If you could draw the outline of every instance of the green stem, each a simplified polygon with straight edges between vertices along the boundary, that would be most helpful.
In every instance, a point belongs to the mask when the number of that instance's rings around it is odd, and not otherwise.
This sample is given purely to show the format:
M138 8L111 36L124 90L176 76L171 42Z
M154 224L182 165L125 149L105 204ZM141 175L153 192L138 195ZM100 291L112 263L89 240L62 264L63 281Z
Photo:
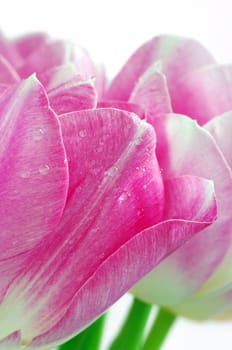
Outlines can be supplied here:
M164 309L160 309L152 327L148 336L142 349L145 350L157 350L161 349L161 347L168 333L176 318L176 316L170 312Z
M78 335L59 347L59 350L99 350L100 345L103 331L105 322L106 315L104 314L86 329L79 334Z
M134 299L133 303L130 309L126 319L121 329L108 350L139 350L141 346L143 340L144 330L145 327L152 308L152 306L138 300Z

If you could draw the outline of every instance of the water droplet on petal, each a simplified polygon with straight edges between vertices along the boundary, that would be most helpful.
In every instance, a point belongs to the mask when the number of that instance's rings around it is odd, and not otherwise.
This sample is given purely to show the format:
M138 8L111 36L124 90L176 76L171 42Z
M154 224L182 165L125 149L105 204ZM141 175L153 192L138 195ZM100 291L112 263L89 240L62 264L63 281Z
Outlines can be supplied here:
M121 202L122 202L129 198L130 196L129 192L125 191L124 192L123 191L118 199L120 203Z
M50 169L48 165L44 165L39 168L39 173L42 175L47 175Z
M87 131L84 129L79 131L79 135L82 139L83 138L87 136Z
M30 171L28 170L24 170L20 172L20 177L24 178L28 178L30 175Z
M36 141L38 141L42 139L44 134L44 130L41 128L37 129L33 132L33 139Z

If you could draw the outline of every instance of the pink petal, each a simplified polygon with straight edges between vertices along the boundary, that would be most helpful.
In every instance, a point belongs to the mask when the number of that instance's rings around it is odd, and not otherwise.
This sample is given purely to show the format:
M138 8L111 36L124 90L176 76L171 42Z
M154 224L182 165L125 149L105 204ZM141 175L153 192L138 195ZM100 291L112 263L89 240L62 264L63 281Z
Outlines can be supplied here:
M3 84L12 84L16 83L20 81L20 79L17 73L11 65L4 57L0 55L0 83Z
M112 82L105 96L110 99L128 100L140 76L154 63L159 60L161 61L163 73L167 76L168 85L171 92L175 90L177 81L185 74L199 67L214 63L214 60L205 48L204 48L197 42L191 39L171 36L160 36L154 38L143 45L133 54Z
M177 219L183 219L193 221L211 221L212 217L216 217L216 205L213 182L205 179L193 176L187 175L169 179L165 181L165 208L164 215L166 218ZM179 286L178 283L178 278L176 281L175 264L167 267L167 262L171 257L162 262L157 268L152 271L142 279L133 287L132 292L134 295L148 303L161 303L162 305L164 299L166 304L173 303L175 299L176 288L180 289L181 291L186 289L186 281L183 281L183 285ZM168 280L167 278L167 271L174 273ZM188 253L191 259L191 251L188 251ZM159 266L165 266L167 270L166 272L164 268ZM187 243L182 247L185 248L188 243Z
M97 96L96 91L94 87L93 81L89 80L84 80L86 81L80 80L80 76L77 76L63 83L52 89L47 91L49 99L51 106L55 111L58 115L61 114L79 110L84 109L88 109L95 108L97 103Z
M19 350L23 344L20 344L21 336L20 337L20 332L17 331L13 333L1 340L0 341L0 350Z
M205 229L179 249L158 266L152 275L154 298L153 302L166 305L180 302L200 288L213 273L220 264L225 256L230 246L231 238L231 215L232 197L231 174L224 160L213 139L206 130L200 127L193 121L186 117L174 114L164 117L154 119L157 136L157 155L165 178L187 174L198 176L214 180L218 209L218 219L213 225Z
M77 69L74 64L70 62L64 65L54 67L46 71L39 74L39 79L40 81L44 86L46 90L50 90L54 88L63 83L64 83L77 76ZM82 79L80 75L80 80Z
M145 113L145 117L148 122L152 122L153 118L161 116L166 114L172 112L171 103L166 80L165 76L161 73L160 73L156 63L148 68L145 72L139 79L134 89L133 90L129 100L130 102L135 103L139 105L144 109Z
M40 47L41 46L45 44L48 40L48 38L46 34L44 33L36 33L21 37L15 40L14 41L13 43L16 49L19 53L24 59L29 56L32 52L36 52Z
M1 33L0 35L0 55L4 57L13 67L16 67L22 63L22 59L16 48L14 46L12 42L4 37Z
M205 127L213 136L218 146L219 146L231 168L232 168L232 140L231 136L232 134L232 112L230 111L226 113L213 119L206 124Z
M232 66L226 65L228 66L212 66L194 71L187 75L180 81L176 90L172 92L171 96L172 98L173 110L177 113L185 114L197 120L202 125L214 117L232 109Z
M60 118L65 146L69 163L70 179L69 194L62 220L56 231L51 235L44 238L28 257L28 262L25 268L10 286L0 307L0 316L9 308L14 309L1 322L4 331L0 331L0 336L4 336L6 332L11 332L16 329L21 329L23 341L30 341L34 337L49 330L62 318L74 297L99 266L105 260L140 231L156 223L161 219L163 212L163 183L155 155L155 135L151 126L143 121L127 112L111 109L99 109L66 114ZM115 289L119 289L122 281L116 280ZM98 316L101 311L96 311L94 317Z
M0 254L0 260L26 252L36 246L39 241L50 234L60 219L66 198L67 186L67 164L64 163L65 157L64 147L61 139L59 123L53 112L49 109L47 100L42 87L35 78L31 77L5 92L0 98L0 119L1 141L0 153L1 157L0 171L1 175L0 186L1 197L0 208L0 215L1 219L0 226L1 237Z
M113 100L106 100L108 101L104 101L98 102L97 107L99 108L110 107L119 109L135 113L136 115L140 117L140 119L144 119L145 118L143 109L140 105L133 103L121 101Z
M22 78L26 78L35 72L39 75L39 74L57 66L63 65L72 61L72 47L70 43L61 41L54 42L47 42L30 55L24 60L24 64L18 69L18 72Z
M94 319L103 312L121 296L136 282L159 263L163 259L174 250L176 249L195 233L204 227L206 223L195 222L180 220L168 220L147 229L141 232L131 239L105 260L89 278L73 299L71 305L62 319L50 330L46 333L34 339L29 349L36 349L40 348L45 344L53 346L72 336L90 323Z

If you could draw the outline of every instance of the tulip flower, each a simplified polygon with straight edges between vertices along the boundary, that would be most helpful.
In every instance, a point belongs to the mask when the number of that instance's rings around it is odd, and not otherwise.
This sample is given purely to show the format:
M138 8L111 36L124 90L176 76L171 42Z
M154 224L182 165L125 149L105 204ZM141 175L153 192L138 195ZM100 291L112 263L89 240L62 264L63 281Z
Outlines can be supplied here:
M191 39L167 36L159 36L142 45L131 57L111 83L104 98L104 106L123 104L140 111L140 117L146 120L154 126L157 137L157 157L162 170L164 179L187 174L206 177L214 182L218 207L218 217L214 224L206 228L162 262L152 271L133 287L132 292L139 298L146 302L162 305L181 315L196 319L205 319L211 317L218 317L232 306L231 292L232 288L232 232L231 228L232 218L231 212L232 198L231 166L232 162L231 154L232 110L232 65L218 65L208 51L198 43Z
M92 322L147 273L182 244L213 222L217 214L213 181L203 175L195 176L191 171L164 178L163 172L169 171L159 164L156 155L156 134L152 125L130 112L113 108L95 108L97 92L99 97L104 78L94 67L84 52L78 56L68 50L65 43L48 42L44 36L38 35L10 42L3 38L0 42L0 131L1 138L0 157L0 191L1 195L0 214L0 324L0 349L46 349L57 345L79 332ZM199 131L203 147L214 147L207 133ZM94 70L95 81L91 78Z

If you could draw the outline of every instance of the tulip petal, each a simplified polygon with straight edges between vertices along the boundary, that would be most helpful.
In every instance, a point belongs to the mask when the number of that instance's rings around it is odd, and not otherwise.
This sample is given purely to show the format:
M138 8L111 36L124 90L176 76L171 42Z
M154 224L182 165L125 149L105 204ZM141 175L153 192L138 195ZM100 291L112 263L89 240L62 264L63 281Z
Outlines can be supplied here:
M22 63L22 58L18 52L17 51L12 42L4 37L1 33L0 36L0 55L2 55L13 67L17 67L18 65Z
M23 344L20 344L21 339L20 332L17 331L13 333L1 340L0 341L0 350L19 350Z
M222 66L217 65L197 70L187 75L185 75L178 85L176 90L171 93L173 109L176 113L185 114L195 119L202 125L214 117L232 109L232 66L228 65Z
M40 73L39 78L40 82L42 83L46 90L46 91L51 90L55 88L61 84L66 82L71 79L77 76L77 70L74 64L70 62L64 65L54 67L44 72ZM80 75L80 79L81 81L81 77Z
M212 217L216 217L216 203L214 193L214 186L212 181L193 176L187 175L169 179L165 181L165 208L164 217L174 219L182 219L194 221L210 221ZM170 291L168 283L164 289L164 285L167 278L165 270L164 273L164 280L162 275L163 269L158 266L155 270L152 271L137 283L132 289L132 293L147 303L161 302L163 300L170 299L170 294L175 287L177 283L175 279L176 277L175 272L172 279L173 286ZM161 265L166 264L165 260ZM172 264L168 270L172 269ZM180 287L184 289L185 285ZM171 295L174 299L175 295ZM189 251L188 254L192 254Z
M47 91L49 99L51 106L59 116L61 114L79 110L95 108L97 103L97 96L93 81L91 80L84 80L86 81L80 80L80 76L77 76L67 81L50 90Z
M215 185L218 210L218 219L214 224L202 231L159 265L152 273L152 280L154 284L153 291L154 298L153 302L165 305L179 303L200 288L220 264L229 248L231 239L231 230L230 230L232 198L231 173L219 149L210 134L190 119L184 116L171 114L165 117L154 119L154 124L157 134L157 155L162 171L164 178L169 178L186 174L190 174L208 179L212 179Z
M113 100L106 100L108 101L104 101L98 102L97 107L100 108L109 107L123 110L135 113L136 115L140 117L140 119L144 119L145 118L143 109L140 105L133 103L121 101Z
M16 83L20 81L20 79L17 73L11 65L4 57L0 55L0 83L3 84L12 84Z
M232 131L232 111L228 111L230 112L225 113L222 115L215 118L210 121L204 126L211 134L214 138L218 146L219 146L229 165L232 169L232 137L231 139Z
M151 122L153 118L165 115L172 112L171 103L166 80L165 76L160 72L156 62L153 66L152 64L139 79L134 89L133 90L129 100L131 102L140 105L143 109L145 113L145 117L148 122Z
M59 124L57 118L49 108L46 96L42 87L33 76L8 90L0 97L0 121L1 139L0 154L1 158L0 171L1 175L0 186L1 199L0 206L0 233L1 237L0 256L0 261L7 258L18 255L31 249L42 239L51 233L61 218L66 198L68 183L67 165L64 161L66 157L61 137Z
M139 48L130 58L112 82L106 94L107 99L128 100L139 78L151 65L160 60L162 65L162 71L167 76L168 86L171 92L175 89L177 83L180 78L187 73L190 72L199 67L214 63L214 60L205 48L204 48L197 42L191 39L171 36L160 36L152 39Z
M63 65L72 61L72 48L71 44L66 42L60 41L54 42L47 42L30 55L24 60L24 63L18 70L19 75L23 78L26 78L35 72L39 78L39 74L52 68L58 66Z
M153 268L170 253L177 248L198 231L205 227L208 223L180 220L168 220L153 226L141 232L132 238L101 264L95 272L86 282L73 299L72 303L63 318L52 329L38 337L30 344L29 349L39 349L45 344L53 346L66 340L85 327L98 315L105 311L111 305L121 296L136 282Z
M33 34L24 36L19 38L15 40L14 41L13 43L16 49L19 53L24 59L30 55L31 53L36 51L49 40L46 34L42 33L35 33Z
M70 176L70 182L68 198L60 225L52 235L44 238L28 257L28 262L23 270L9 287L0 308L1 325L0 338L15 330L21 329L23 341L30 341L34 337L49 330L53 326L62 318L75 295L95 272L99 265L140 231L160 221L163 214L163 185L159 167L155 155L155 134L151 126L130 113L112 109L97 109L66 114L60 117L64 142L67 153ZM115 289L122 283L118 279ZM14 313L6 312L13 307Z

